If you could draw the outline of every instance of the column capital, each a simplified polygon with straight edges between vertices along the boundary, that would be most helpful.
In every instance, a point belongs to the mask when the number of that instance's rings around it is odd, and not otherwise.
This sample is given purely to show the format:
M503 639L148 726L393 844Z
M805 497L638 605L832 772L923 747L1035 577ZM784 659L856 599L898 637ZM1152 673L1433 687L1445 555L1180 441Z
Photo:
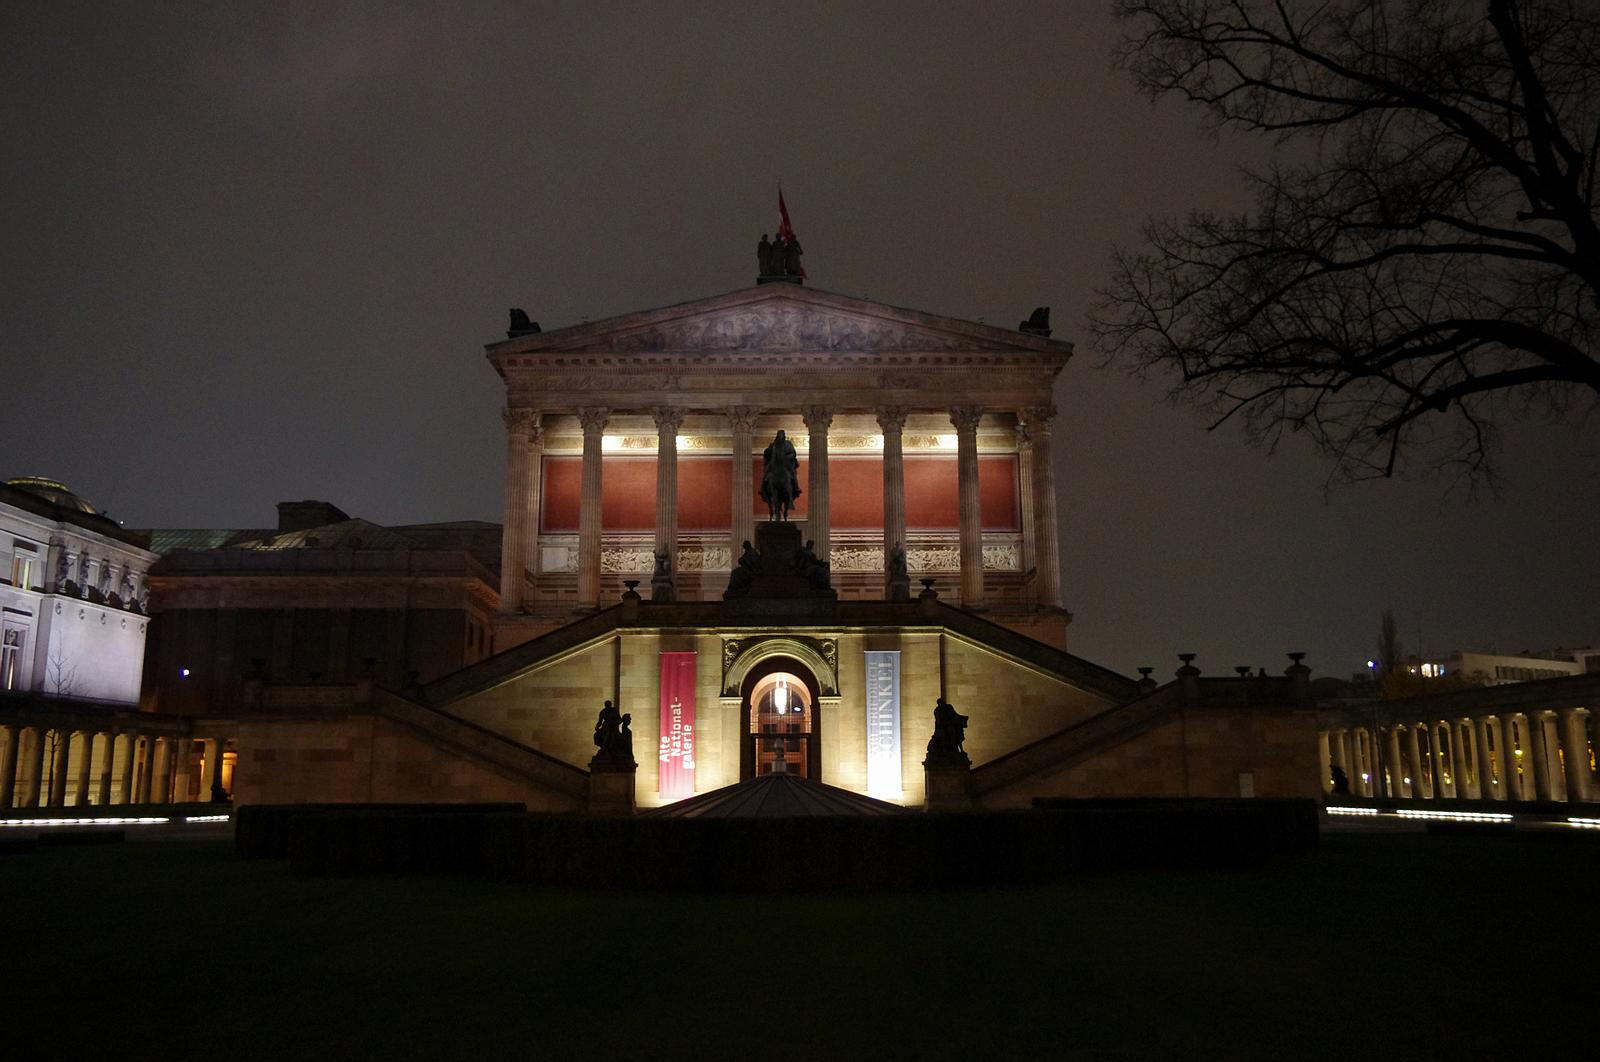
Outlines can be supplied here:
M577 413L585 436L599 435L607 425L611 411L609 407L586 407L579 407Z
M886 434L891 432L898 433L902 431L906 422L908 411L906 407L896 406L886 406L875 409L876 420L881 430Z
M540 428L542 413L523 407L507 407L502 410L502 418L509 434L531 434Z
M1058 410L1052 405L1023 408L1018 411L1019 421L1019 431L1024 431L1034 439L1049 437L1052 427L1051 421L1056 417Z
M800 412L809 433L825 433L831 425L834 411L829 407L818 405L809 405L801 407Z
M685 415L685 410L680 407L662 405L652 407L650 411L659 433L676 435L681 425Z
M959 432L975 432L984 411L981 406L973 405L960 405L950 408L950 419Z
M741 406L728 407L726 414L734 432L753 433L762 411L758 406Z

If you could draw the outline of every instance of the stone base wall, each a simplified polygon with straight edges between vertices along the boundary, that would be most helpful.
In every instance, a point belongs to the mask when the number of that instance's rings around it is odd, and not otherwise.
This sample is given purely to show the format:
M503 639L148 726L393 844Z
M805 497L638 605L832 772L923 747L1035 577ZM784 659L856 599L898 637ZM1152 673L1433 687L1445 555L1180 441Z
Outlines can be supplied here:
M241 720L236 730L240 757L234 776L235 805L293 803L478 803L505 802L525 803L530 810L577 810L578 802L508 775L433 742L403 726L368 714L322 719Z
M1305 710L1274 708L1239 709L1191 708L1172 719L1060 770L1042 773L979 798L981 807L1028 807L1035 797L1319 797L1315 712Z

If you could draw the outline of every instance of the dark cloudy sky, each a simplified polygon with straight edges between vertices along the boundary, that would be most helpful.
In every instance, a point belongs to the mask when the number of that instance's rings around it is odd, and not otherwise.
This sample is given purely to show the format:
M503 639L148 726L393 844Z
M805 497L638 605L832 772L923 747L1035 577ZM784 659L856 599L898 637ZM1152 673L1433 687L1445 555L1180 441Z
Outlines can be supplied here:
M775 225L774 187L781 177L816 286L937 313L1012 325L1037 303L1052 305L1057 336L1075 340L1114 241L1133 241L1146 214L1238 205L1236 166L1260 146L1203 136L1195 113L1146 103L1109 63L1116 30L1102 2L1029 4L130 4L10 3L1 8L0 335L8 428L0 475L53 475L133 526L263 526L279 499L321 497L379 523L498 517L503 455L499 385L481 345L503 334L507 306L525 306L546 328L731 290L752 282L754 240ZM1409 646L1535 648L1600 641L1596 426L1544 426L1511 433L1500 496L1471 498L1432 478L1323 491L1328 466L1295 446L1270 458L1163 400L1163 388L1105 370L1083 342L1057 387L1064 580L1075 651L1123 671L1148 662L1166 676L1187 649L1212 673L1239 664L1283 666L1282 651L1304 648L1318 673L1347 674L1370 654L1382 608L1394 607Z

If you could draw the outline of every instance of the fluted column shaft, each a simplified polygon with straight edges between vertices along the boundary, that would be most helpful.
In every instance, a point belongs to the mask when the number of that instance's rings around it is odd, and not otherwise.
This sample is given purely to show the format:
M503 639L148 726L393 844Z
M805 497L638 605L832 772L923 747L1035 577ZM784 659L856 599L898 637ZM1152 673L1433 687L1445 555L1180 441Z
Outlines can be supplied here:
M1023 411L1031 450L1032 504L1034 529L1033 534L1038 601L1041 607L1056 609L1062 607L1061 572L1060 568L1056 485L1053 468L1052 445L1052 422L1057 410L1052 406L1030 408Z
M1569 802L1587 801L1591 799L1586 737L1583 719L1576 707L1558 709L1557 714L1563 753L1567 798Z
M539 457L536 448L542 446L541 414L528 409L508 408L502 411L507 433L507 450L500 592L500 611L508 613L522 612L529 603L526 599L526 573L536 569Z
M602 538L602 468L603 434L611 410L601 407L585 407L578 410L583 432L579 548L578 598L580 608L593 609L599 606L600 570Z
M808 537L813 543L816 556L825 563L831 563L828 460L828 433L833 417L832 409L820 406L802 407L802 415L808 434L808 488L807 519Z
M81 732L80 758L75 780L74 806L84 807L90 805L89 783L91 774L94 742L94 732L86 730Z
M1387 764L1389 775L1389 796L1396 798L1404 796L1404 779L1406 774L1402 754L1398 727L1391 725L1386 733Z
M57 728L54 732L57 736L50 776L50 789L48 795L48 805L54 807L64 806L68 771L70 763L71 731Z
M1534 781L1534 795L1537 800L1548 801L1554 799L1550 767L1549 752L1542 712L1535 710L1526 713L1529 758L1531 759L1531 771Z
M1518 767L1518 760L1514 753L1516 749L1514 715L1509 713L1500 717L1502 769L1506 798L1509 802L1524 799Z
M15 799L16 780L19 760L19 749L23 728L19 726L9 726L7 730L7 740L0 764L0 810L7 810L12 807Z
M152 785L157 747L157 738L146 735L144 739L144 756L138 771L138 782L135 792L135 803L153 803Z
M982 412L979 406L958 406L951 410L950 416L957 433L959 528L959 549L961 584L961 605L967 608L981 608L984 603L981 496L979 485L977 431Z
M753 407L740 406L731 408L728 413L732 434L730 565L736 566L741 555L743 543L754 541L754 501L753 478L754 474L753 436L760 410Z
M117 735L114 730L103 733L104 745L103 758L98 783L97 805L102 806L110 805L111 801L113 774Z
M1459 721L1446 722L1446 728L1450 735L1450 749L1453 768L1452 775L1454 782L1454 794L1457 799L1465 799L1471 796L1471 783L1469 778L1468 755L1462 739L1462 728Z
M677 571L678 512L678 476L677 437L685 412L677 407L660 406L652 409L652 415L657 429L658 442L657 463L655 549L658 554L666 552L668 566L667 571L675 586Z
M1034 580L1033 595L1036 603L1043 598L1037 583L1038 571L1036 521L1036 487L1034 477L1034 458L1031 427L1026 421L1019 418L1016 429L1018 464L1018 478L1022 544L1021 568L1025 573L1032 571Z
M1475 749L1478 767L1480 799L1487 801L1505 798L1502 790L1497 791L1493 778L1498 777L1502 786L1504 782L1503 754L1500 758L1499 770L1496 770L1495 758L1489 747L1489 719L1483 715L1472 720Z
M1432 796L1431 787L1424 780L1424 775L1419 736L1417 726L1412 724L1407 726L1409 756L1410 760L1410 773L1412 777L1412 798Z
M906 522L903 441L903 432L908 413L903 407L885 407L877 410L876 417L883 438L883 558L884 576L886 587L890 576L891 560L894 549L906 549Z
M122 768L122 795L121 804L132 804L136 800L136 785L135 766L139 736L137 732L129 732L126 736L126 740L123 751Z
M173 802L178 803L186 802L189 797L192 748L192 740L186 736L171 739L171 767L169 771L171 778L170 788Z

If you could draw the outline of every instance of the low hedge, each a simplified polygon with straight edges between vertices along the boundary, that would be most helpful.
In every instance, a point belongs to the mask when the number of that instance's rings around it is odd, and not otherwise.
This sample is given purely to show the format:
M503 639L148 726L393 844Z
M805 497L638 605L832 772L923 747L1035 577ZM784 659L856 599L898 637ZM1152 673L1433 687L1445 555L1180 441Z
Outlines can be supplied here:
M1056 880L1084 871L1187 866L1240 866L1315 845L1318 833L1315 801L1195 801L1097 806L1094 801L1033 810L940 815L735 819L529 815L492 806L419 809L303 809L290 819L287 853L295 873L419 872L464 874L561 887L705 891L768 891L993 886Z
M299 818L310 815L318 816L340 812L374 814L389 812L455 815L513 812L525 812L525 805L516 803L464 804L367 804L345 803L307 804L245 805L234 810L234 832L236 851L246 859L268 858L283 859L289 856L291 825Z

